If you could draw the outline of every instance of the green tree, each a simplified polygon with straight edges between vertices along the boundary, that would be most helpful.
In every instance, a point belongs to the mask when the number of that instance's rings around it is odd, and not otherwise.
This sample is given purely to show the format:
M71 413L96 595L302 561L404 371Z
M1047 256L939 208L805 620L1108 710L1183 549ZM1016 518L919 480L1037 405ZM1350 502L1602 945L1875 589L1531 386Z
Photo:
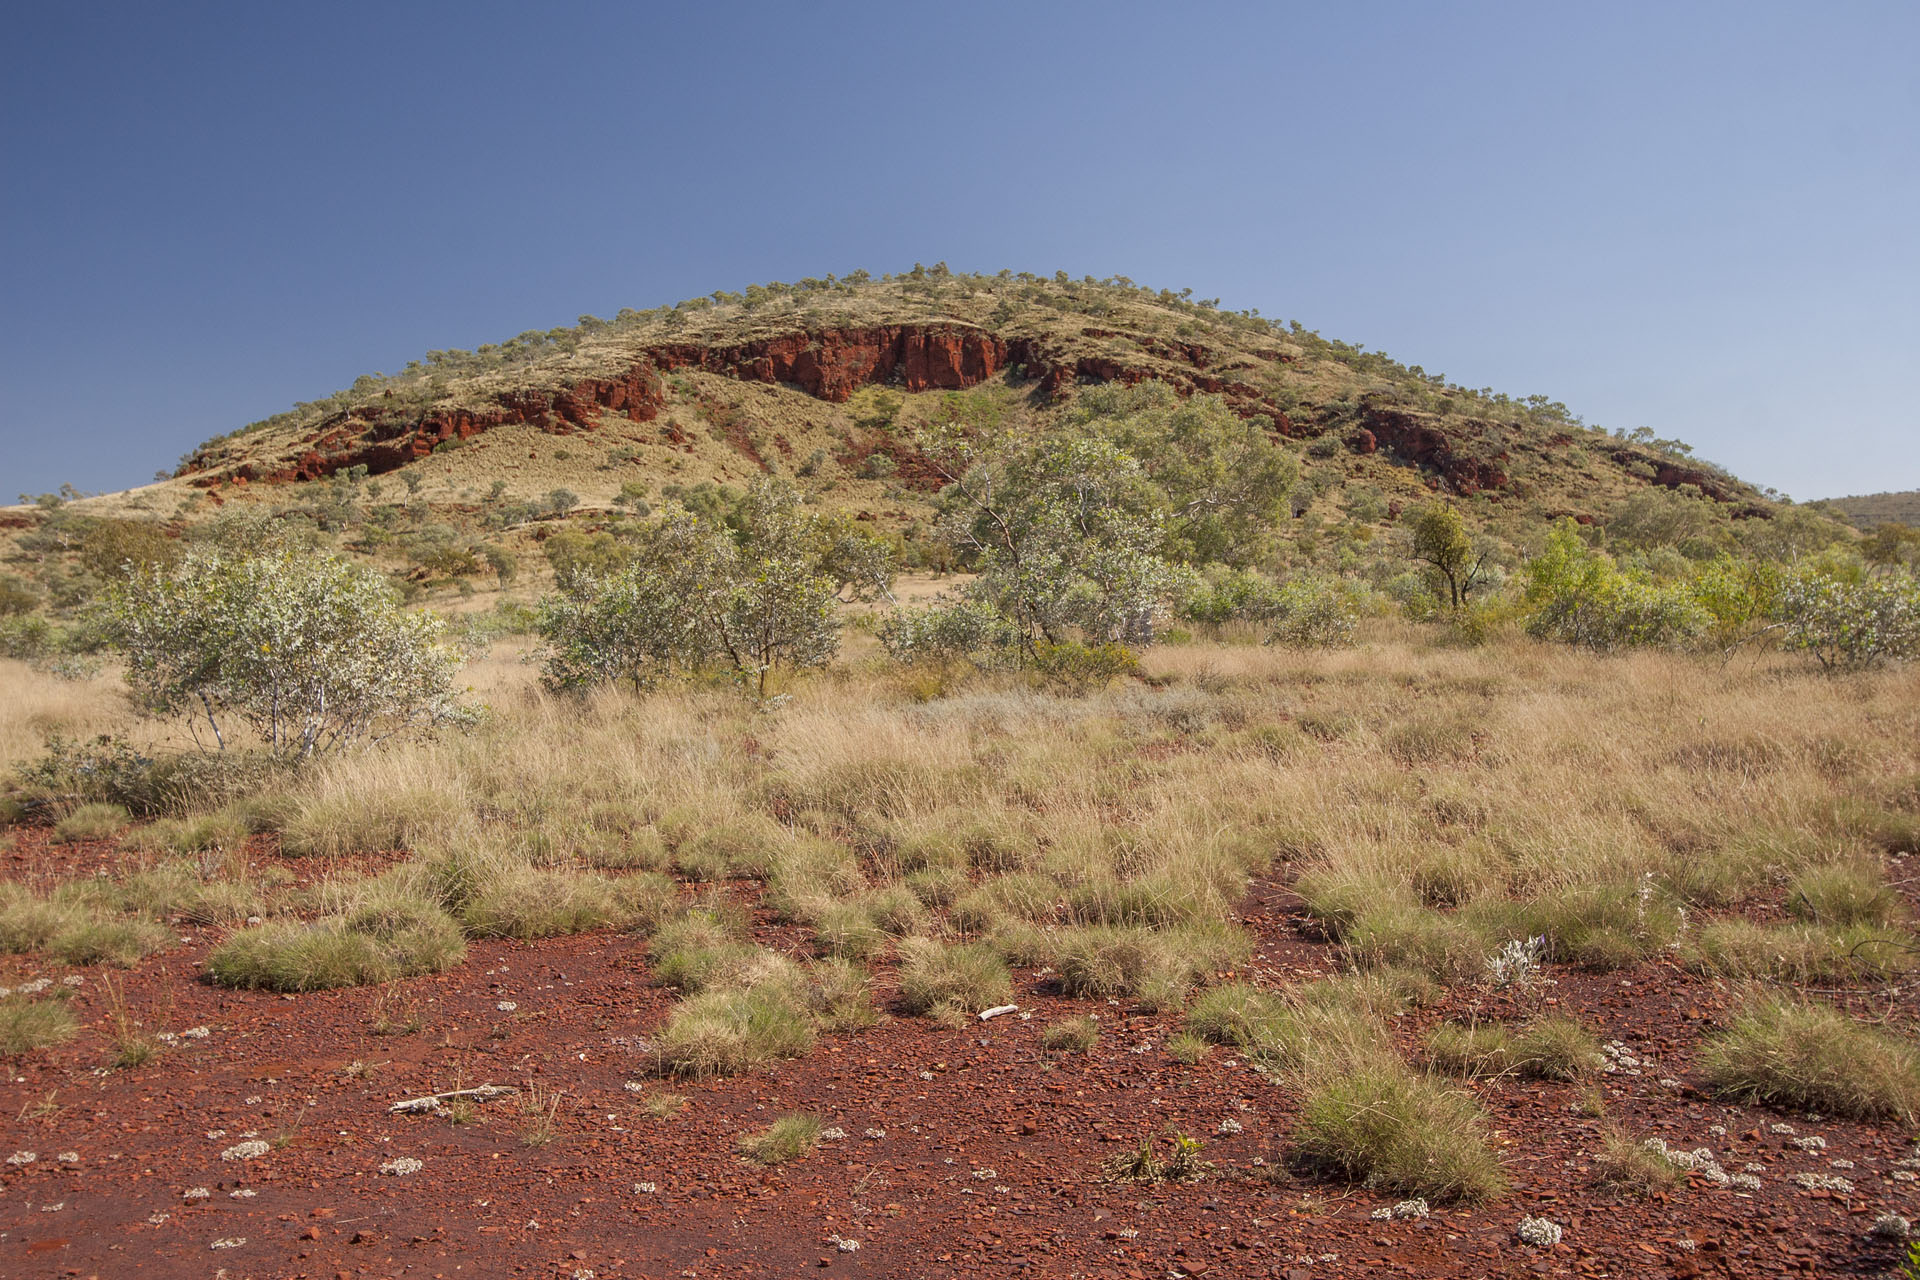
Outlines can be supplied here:
M1484 548L1477 549L1460 512L1448 502L1436 502L1425 507L1414 517L1410 528L1412 556L1430 568L1447 589L1450 607L1457 610L1467 602L1473 589L1483 581L1489 552Z
M127 659L127 678L144 710L157 716L182 716L196 731L203 723L221 750L229 746L235 724L247 726L274 753L302 757L380 740L394 734L470 722L474 713L459 702L452 682L460 659L442 640L444 623L432 615L402 611L394 589L379 574L336 557L286 552L237 559L214 552L190 552L176 568L140 568L112 589L105 607L106 634Z
M891 548L842 518L818 515L789 485L767 480L726 508L699 515L675 504L639 528L625 548L625 558L560 575L558 592L541 604L539 630L547 642L546 678L555 688L582 688L619 679L645 689L676 672L719 660L764 697L776 669L822 665L838 650L837 606L841 599L884 596L891 585Z

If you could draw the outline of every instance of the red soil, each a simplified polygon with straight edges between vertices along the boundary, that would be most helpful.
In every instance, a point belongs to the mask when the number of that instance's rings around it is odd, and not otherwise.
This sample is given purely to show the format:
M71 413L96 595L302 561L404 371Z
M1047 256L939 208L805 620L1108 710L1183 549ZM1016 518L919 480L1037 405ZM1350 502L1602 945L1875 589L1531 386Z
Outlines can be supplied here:
M1395 1197L1279 1175L1299 1099L1221 1049L1189 1068L1162 1049L1179 1018L1058 996L1041 973L1022 971L1015 996L1024 1012L952 1032L905 1016L821 1043L809 1056L760 1074L696 1083L651 1080L642 1042L675 1002L651 982L641 941L613 932L539 943L478 942L455 972L388 986L289 997L214 989L198 973L218 931L183 928L184 944L123 975L84 969L72 1005L87 1028L74 1043L11 1061L0 1109L0 1148L37 1158L0 1168L0 1275L9 1276L892 1276L1740 1276L1876 1274L1895 1252L1864 1234L1879 1211L1916 1215L1914 1183L1891 1178L1908 1145L1895 1130L1726 1106L1700 1091L1695 1046L1726 1006L1722 993L1662 962L1604 976L1557 970L1553 1005L1646 1061L1640 1074L1603 1077L1611 1118L1682 1148L1710 1146L1729 1172L1765 1165L1758 1193L1693 1185L1659 1201L1621 1204L1592 1190L1588 1165L1601 1125L1574 1110L1580 1086L1507 1082L1470 1086L1488 1107L1514 1189L1490 1207L1436 1207L1426 1220L1381 1222L1367 1216ZM1261 952L1248 977L1282 987L1334 968L1332 949L1301 934L1291 894L1269 883L1243 905ZM529 1148L514 1099L480 1104L473 1124L387 1114L393 1100L483 1082L562 1090L552 1142ZM1105 1159L1169 1128L1204 1137L1217 1172L1192 1185L1142 1187L1103 1178ZM812 1111L847 1134L782 1167L762 1170L734 1154L736 1137L790 1110ZM207 1026L140 1068L105 1071L109 975L138 1017L174 1032ZM43 829L18 832L4 875L34 882L111 863L111 847L49 848ZM1395 1028L1409 1050L1436 1019L1469 1011L1513 1015L1504 1002L1464 989ZM1050 1020L1094 1012L1105 1031L1090 1054L1048 1053L1038 1037ZM1800 1190L1794 1172L1829 1173L1834 1159L1851 1160L1852 1196ZM1529 1213L1562 1222L1565 1241L1546 1251L1519 1244L1514 1227ZM27 956L0 961L0 985L70 973ZM417 1009L417 1032L374 1035L379 1009ZM690 1099L677 1117L652 1119L639 1104L667 1090ZM1826 1139L1826 1149L1805 1153L1768 1128L1781 1121ZM222 1160L222 1151L252 1136L275 1145L254 1160ZM790 949L800 937L760 914L760 939ZM380 1173L400 1156L425 1162L410 1177ZM882 1007L893 995L888 965L875 967ZM304 877L325 868L287 860Z

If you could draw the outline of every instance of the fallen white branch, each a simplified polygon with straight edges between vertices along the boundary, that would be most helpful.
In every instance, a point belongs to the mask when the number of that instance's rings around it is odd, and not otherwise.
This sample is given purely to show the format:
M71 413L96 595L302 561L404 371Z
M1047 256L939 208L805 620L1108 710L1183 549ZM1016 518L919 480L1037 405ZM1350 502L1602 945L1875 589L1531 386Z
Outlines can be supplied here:
M517 1088L509 1086L498 1086L489 1084L467 1089L458 1089L427 1096L404 1100L390 1105L389 1113L406 1113L431 1112L439 1109L446 1100L464 1098L482 1102L517 1093Z
M978 1016L982 1022L1000 1016L1018 1011L1018 1005L1009 1004L991 1008L981 1012Z

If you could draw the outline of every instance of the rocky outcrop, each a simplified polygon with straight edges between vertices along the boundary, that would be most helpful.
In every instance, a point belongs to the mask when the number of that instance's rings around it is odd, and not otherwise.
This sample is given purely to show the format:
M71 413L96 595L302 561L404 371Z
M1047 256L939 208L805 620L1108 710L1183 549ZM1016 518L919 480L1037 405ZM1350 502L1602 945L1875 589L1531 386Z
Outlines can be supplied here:
M1500 463L1508 459L1505 450L1485 457L1470 452L1428 415L1379 406L1370 406L1365 412L1363 427L1348 437L1350 447L1361 453L1383 449L1400 460L1429 469L1456 492L1465 495L1506 487L1509 477Z
M1183 394L1218 393L1244 418L1265 415L1282 434L1293 434L1293 422L1255 387L1208 371L1217 354L1200 344L1088 328L1085 336L1126 338L1161 364L1135 363L1117 356L1071 353L1038 339L1002 336L962 323L863 326L806 331L732 344L662 343L643 349L625 375L582 379L558 389L527 388L498 393L487 408L432 409L413 418L380 401L353 407L322 421L293 452L271 461L226 465L216 456L195 456L181 470L204 488L227 482L314 480L358 466L374 476L396 470L453 441L463 441L504 424L529 424L559 435L594 427L605 412L619 412L636 422L652 421L665 403L662 375L690 368L744 381L790 385L818 399L841 404L864 385L885 385L911 392L966 389L1013 368L1045 397L1057 397L1078 383L1165 381ZM926 483L909 457L895 460ZM676 429L673 443L686 440Z

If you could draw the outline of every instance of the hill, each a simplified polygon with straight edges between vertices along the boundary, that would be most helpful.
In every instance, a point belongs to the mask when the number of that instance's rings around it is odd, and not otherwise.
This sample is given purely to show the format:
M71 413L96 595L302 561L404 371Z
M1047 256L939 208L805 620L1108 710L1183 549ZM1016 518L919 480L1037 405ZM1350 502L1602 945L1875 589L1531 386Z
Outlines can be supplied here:
M1864 531L1884 524L1895 523L1920 526L1920 490L1913 490L1825 499L1809 504L1843 519Z
M625 485L738 480L763 471L790 471L838 505L891 508L891 519L911 518L938 481L913 450L910 427L940 414L945 393L968 391L1010 402L1044 422L1089 382L1159 380L1187 394L1218 394L1244 416L1262 416L1311 458L1315 489L1371 484L1394 500L1436 489L1543 516L1564 513L1600 519L1610 504L1645 486L1692 487L1747 514L1763 508L1753 489L1668 441L1617 438L1585 427L1561 403L1464 388L1373 351L1129 282L955 275L940 267L879 280L856 276L750 288L520 337L472 351L435 351L396 375L366 375L349 388L204 444L183 459L178 476L196 488L224 492L242 484L308 482L363 466L370 477L411 469L433 490L505 483L495 498L532 497L564 484L590 506L611 504Z

